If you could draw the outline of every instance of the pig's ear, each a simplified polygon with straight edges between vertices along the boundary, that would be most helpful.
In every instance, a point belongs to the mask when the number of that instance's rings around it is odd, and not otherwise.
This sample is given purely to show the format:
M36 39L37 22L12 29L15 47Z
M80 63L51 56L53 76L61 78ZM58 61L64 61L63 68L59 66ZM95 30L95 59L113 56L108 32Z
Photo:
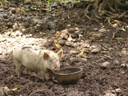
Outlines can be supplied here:
M58 57L61 58L63 55L63 50L61 48L61 50L57 52Z
M43 57L44 60L48 60L49 59L49 55L48 54L44 52Z

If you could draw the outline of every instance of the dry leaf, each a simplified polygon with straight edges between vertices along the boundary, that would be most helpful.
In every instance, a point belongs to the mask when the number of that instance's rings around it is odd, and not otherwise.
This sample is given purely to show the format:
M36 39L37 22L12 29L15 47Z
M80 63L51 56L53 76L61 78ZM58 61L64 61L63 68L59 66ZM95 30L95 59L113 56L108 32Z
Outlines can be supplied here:
M79 25L75 23L74 26L78 26Z
M7 91L17 91L18 89L19 88L10 89L7 87L2 87Z
M21 11L21 8L17 8L18 11Z
M15 76L13 75L11 75L11 78L15 78Z
M10 36L10 38L16 38L14 36Z
M84 47L79 54L76 56L80 56L84 54L85 50Z
M56 33L55 35L56 37L61 35L59 34L61 33Z
M19 89L17 88L13 88L15 89L10 89L10 91L17 91Z
M56 49L62 48L61 47L61 45L60 44L56 44L54 45Z
M121 22L122 21L116 20L114 20L115 23L120 24Z
M117 77L118 78L120 78L120 74L118 72Z

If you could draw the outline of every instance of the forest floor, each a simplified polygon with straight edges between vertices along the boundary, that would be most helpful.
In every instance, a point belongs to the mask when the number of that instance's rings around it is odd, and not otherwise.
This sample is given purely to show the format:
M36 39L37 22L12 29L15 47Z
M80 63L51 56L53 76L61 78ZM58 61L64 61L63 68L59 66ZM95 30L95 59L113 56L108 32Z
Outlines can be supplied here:
M98 23L91 21L87 20L84 15L84 6L77 6L69 8L71 6L63 7L55 4L51 8L51 10L47 10L47 8L42 8L37 4L28 4L16 6L16 5L12 3L4 6L0 8L0 87L8 87L9 89L13 89L18 88L17 90L8 92L8 96L29 96L32 92L36 92L30 96L128 96L128 51L128 28L127 24L117 22L113 22L113 26L109 26L108 24L102 22ZM17 47L23 45L25 45L43 49L48 49L57 52L61 47L64 51L64 55L61 60L61 67L76 66L83 68L83 74L80 80L75 84L67 84L69 85L58 84L51 80L44 82L40 79L38 74L36 72L32 72L28 70L25 70L22 77L18 78L15 71L15 67L12 60L11 55L12 50Z

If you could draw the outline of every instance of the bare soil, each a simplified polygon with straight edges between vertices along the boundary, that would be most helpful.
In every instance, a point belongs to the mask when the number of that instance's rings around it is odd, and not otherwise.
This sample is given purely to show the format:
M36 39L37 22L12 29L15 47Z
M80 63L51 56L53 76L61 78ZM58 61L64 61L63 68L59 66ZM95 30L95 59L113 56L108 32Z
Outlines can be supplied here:
M0 10L0 44L1 48L0 57L0 87L8 87L9 89L18 88L18 91L8 91L9 96L69 96L128 96L128 72L127 74L128 68L128 36L127 25L120 24L114 23L115 27L110 27L102 21L100 23L89 21L85 18L84 14L84 10L83 6L71 8L66 8L59 5L59 8L55 8L50 11L46 11L37 5L33 4L19 5L18 7L13 3L8 5L4 5L2 10ZM69 85L58 84L51 80L43 83L39 76L36 72L32 72L28 70L24 70L24 74L22 77L18 78L15 71L15 67L12 58L7 58L9 57L14 46L23 44L27 44L31 46L36 46L43 49L43 48L48 49L55 51L58 51L59 48L55 48L54 44L59 44L64 51L64 56L61 60L62 67L75 66L82 67L83 71L83 74L80 80L75 84L67 84ZM77 56L83 48L85 50L83 54L79 56ZM14 42L8 41L6 37L14 39ZM22 34L15 35L18 29ZM25 40L23 36L29 35L29 34L33 35L25 38ZM61 35L56 36L55 33L60 33ZM66 34L66 36L62 36L62 34ZM107 66L103 64L107 62ZM32 40L28 38L33 38L33 42ZM36 8L32 8L33 5ZM36 40L40 38L42 40ZM14 35L11 33L15 33ZM72 37L70 40L70 36Z

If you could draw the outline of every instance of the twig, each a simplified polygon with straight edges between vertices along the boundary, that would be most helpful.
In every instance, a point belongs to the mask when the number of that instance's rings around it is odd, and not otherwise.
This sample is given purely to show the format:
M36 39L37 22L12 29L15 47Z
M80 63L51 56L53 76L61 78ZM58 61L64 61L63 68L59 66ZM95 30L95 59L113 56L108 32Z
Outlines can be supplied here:
M30 85L37 84L39 83L31 83L33 82L26 84L27 85L20 86L18 87L19 91L25 90L24 89L24 88Z
M39 92L45 91L49 91L50 90L43 89L41 90L37 90L29 94L31 95L28 96L31 96L36 93Z

